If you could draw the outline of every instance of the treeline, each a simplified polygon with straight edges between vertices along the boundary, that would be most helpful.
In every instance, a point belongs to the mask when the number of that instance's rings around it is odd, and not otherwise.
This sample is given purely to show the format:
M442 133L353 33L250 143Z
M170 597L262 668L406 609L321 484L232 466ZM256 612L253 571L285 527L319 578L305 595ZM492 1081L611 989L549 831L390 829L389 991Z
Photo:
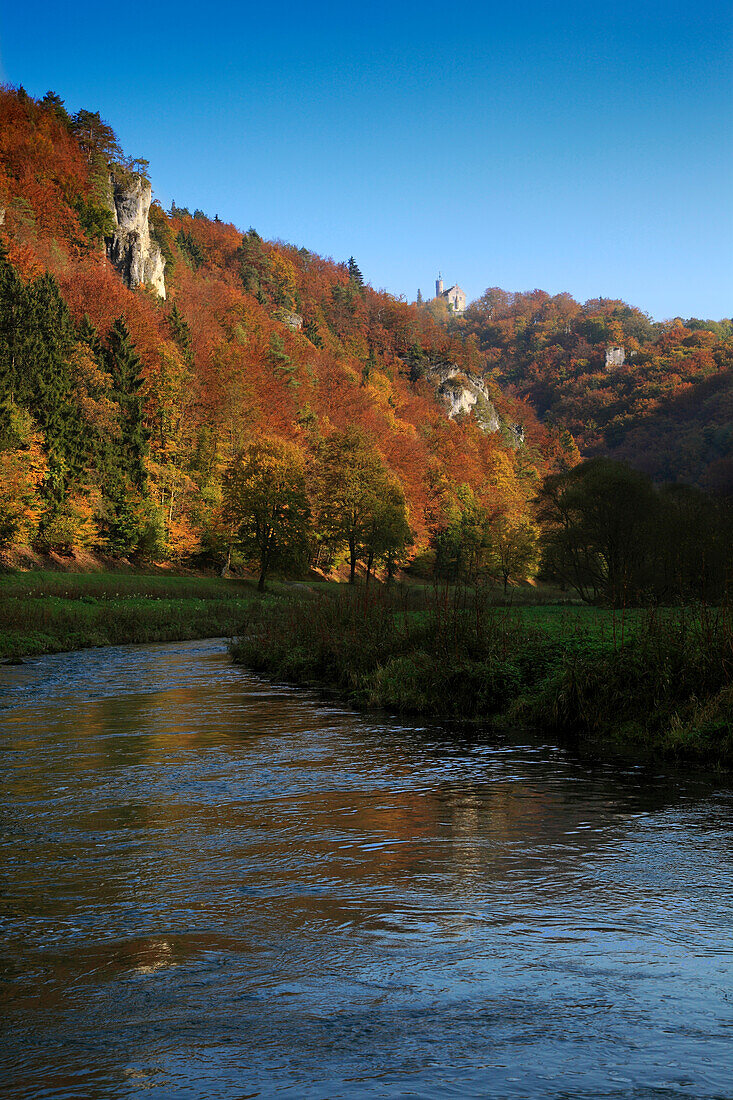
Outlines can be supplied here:
M328 568L340 552L348 555L350 583L354 583L359 562L365 565L367 585L374 569L385 565L388 578L393 576L413 538L405 498L399 483L389 472L358 428L334 433L321 442L310 462L297 445L273 438L253 442L226 470L224 485L224 518L229 527L229 551L234 544L250 559L256 558L259 564L259 589L264 589L266 578L272 566L296 568L313 564Z
M541 525L542 575L574 588L585 602L617 607L703 601L718 602L728 597L733 577L733 501L684 485L655 486L648 477L625 464L597 457L568 471L547 477L538 496L537 518Z

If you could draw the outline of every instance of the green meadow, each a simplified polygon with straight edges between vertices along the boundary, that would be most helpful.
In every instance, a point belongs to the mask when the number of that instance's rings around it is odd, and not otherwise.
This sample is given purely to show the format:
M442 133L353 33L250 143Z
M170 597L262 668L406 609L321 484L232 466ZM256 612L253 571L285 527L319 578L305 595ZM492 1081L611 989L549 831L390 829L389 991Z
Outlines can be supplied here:
M16 660L28 656L96 646L169 641L218 636L231 636L238 631L245 611L252 601L262 601L250 581L178 576L92 573L82 574L39 571L0 574L0 659Z

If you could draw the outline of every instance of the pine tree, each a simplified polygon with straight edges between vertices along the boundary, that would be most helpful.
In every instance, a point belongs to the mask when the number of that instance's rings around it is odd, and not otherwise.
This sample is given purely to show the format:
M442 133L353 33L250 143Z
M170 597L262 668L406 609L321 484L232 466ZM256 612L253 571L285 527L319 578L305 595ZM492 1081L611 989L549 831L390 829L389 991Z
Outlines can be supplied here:
M71 119L71 128L88 163L93 164L107 164L111 161L121 162L124 157L116 135L112 127L100 118L99 112L91 112L81 109Z
M205 254L192 234L184 231L180 230L176 237L176 242L183 253L186 260L193 269L197 270L202 266L206 259Z
M102 343L98 331L92 323L86 312L77 327L77 333L79 340L88 347L96 359L101 361L102 355Z
M359 286L364 286L364 280L361 272L353 256L351 256L348 261L348 265L349 279Z
M178 308L177 304L174 303L168 319L173 337L180 350L187 365L192 366L194 359L190 326Z
M319 349L323 347L323 340L320 334L317 323L313 317L306 320L304 328L304 334L313 346Z
M373 371L377 366L374 349L370 344L368 357L362 367L362 386L368 385Z
M22 280L8 258L7 250L1 237L0 239L0 398L14 398L17 386L16 371L21 316L24 306L24 288Z
M49 475L44 489L51 501L61 502L68 486L79 478L87 462L89 449L78 408L75 402L69 363L76 334L70 315L54 278L46 274L24 284L0 246L0 399L12 401L31 415L44 436L49 458Z
M110 330L105 351L106 367L113 380L112 397L120 407L120 438L115 448L118 474L137 489L144 489L146 477L144 459L147 452L148 436L144 425L142 389L142 364L134 349L129 332L123 319L119 317Z
M65 108L63 99L55 92L49 90L41 100L41 105L52 111L61 122L68 127L71 121L68 113Z

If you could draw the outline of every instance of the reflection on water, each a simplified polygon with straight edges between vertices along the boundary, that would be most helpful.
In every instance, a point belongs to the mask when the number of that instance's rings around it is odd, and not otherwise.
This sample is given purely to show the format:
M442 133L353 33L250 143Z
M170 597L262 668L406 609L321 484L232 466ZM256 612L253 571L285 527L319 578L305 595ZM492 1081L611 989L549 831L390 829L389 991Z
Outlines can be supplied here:
M221 643L200 642L61 655L0 669L2 1016L0 1039L0 1093L9 1097L167 1098L324 1097L732 1097L733 1067L731 792L704 781L583 767L551 747L451 743L437 730L352 713L285 687L271 686L230 665Z

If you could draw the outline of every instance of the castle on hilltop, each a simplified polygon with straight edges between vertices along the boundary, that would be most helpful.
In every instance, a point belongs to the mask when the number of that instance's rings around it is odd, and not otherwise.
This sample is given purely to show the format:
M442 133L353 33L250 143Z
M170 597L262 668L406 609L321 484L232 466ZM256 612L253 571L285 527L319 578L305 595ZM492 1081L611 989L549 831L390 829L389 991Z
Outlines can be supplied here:
M449 310L455 313L465 313L467 301L465 292L456 284L445 290L442 277L440 273L435 283L436 289L436 298L443 298L447 302Z

